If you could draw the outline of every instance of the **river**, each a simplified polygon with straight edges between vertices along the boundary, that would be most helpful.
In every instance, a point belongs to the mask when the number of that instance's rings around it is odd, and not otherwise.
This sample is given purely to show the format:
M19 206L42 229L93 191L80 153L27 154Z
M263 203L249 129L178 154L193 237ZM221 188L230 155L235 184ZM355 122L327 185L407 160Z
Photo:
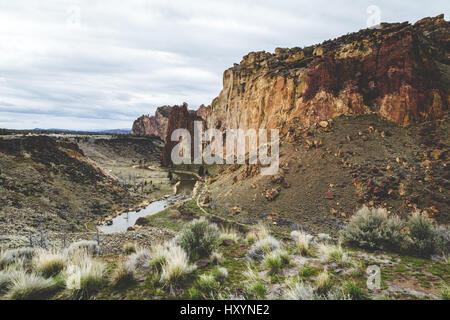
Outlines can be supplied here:
M155 214L162 211L169 206L181 200L186 199L191 197L196 182L191 175L181 175L181 180L178 185L176 193L164 199L152 202L146 207L140 210L122 213L111 220L111 222L105 224L100 228L103 233L108 234L122 232L126 232L129 227L133 227L138 218Z

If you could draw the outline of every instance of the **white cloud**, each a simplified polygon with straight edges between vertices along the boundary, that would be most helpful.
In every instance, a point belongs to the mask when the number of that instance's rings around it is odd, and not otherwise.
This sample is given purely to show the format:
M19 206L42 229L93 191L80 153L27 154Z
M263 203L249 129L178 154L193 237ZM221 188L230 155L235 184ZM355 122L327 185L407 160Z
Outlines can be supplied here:
M184 1L180 0L111 0L107 1L95 0L0 0L0 127L19 128L50 128L93 129L130 127L134 119L142 114L153 113L157 106L187 102L194 108L202 104L209 104L221 89L223 72L250 51L272 51L277 47L306 46L366 27L367 16L366 8L372 4L380 6L382 21L414 21L424 16L432 16L442 13L449 14L447 1L424 2L420 1L352 1L238 0L219 1L205 0Z

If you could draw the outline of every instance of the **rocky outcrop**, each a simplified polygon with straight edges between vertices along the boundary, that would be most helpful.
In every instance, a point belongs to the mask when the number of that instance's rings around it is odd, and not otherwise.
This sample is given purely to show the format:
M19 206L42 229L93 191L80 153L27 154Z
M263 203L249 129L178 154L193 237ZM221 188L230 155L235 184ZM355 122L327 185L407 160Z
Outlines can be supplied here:
M177 129L187 129L191 133L191 137L194 137L194 121L201 121L202 117L198 115L198 111L190 110L189 111L187 103L183 103L183 106L174 106L172 107L168 117L168 125L167 134L165 139L166 143L163 150L162 155L162 166L168 166L172 164L171 157L171 152L173 148L178 142L171 141L171 136L173 131ZM191 151L193 152L194 148L193 147L194 141L192 138L191 145Z
M223 81L223 89L220 94L203 113L209 128L278 128L285 132L294 126L316 123L341 115L364 114L374 113L383 118L404 126L418 122L440 118L447 112L449 103L450 63L449 53L450 41L450 24L443 15L433 18L424 18L413 25L406 23L383 24L377 29L367 29L313 46L305 48L276 49L274 54L263 52L253 52L246 55L240 63L224 72Z
M141 136L147 136L154 135L159 137L164 141L167 135L168 118L171 108L170 106L163 106L156 109L155 116L144 115L134 121L131 133L132 135Z

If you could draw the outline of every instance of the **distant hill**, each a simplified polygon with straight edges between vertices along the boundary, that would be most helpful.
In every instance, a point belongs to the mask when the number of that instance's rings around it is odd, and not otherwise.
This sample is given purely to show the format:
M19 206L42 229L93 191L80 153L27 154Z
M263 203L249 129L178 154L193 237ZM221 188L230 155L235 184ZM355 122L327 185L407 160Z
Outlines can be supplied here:
M95 133L114 134L129 134L131 130L129 129L104 129L84 130L74 130L64 129L52 128L48 129L36 128L31 130L32 131L37 131L58 132L63 132L68 133L66 132L86 133Z

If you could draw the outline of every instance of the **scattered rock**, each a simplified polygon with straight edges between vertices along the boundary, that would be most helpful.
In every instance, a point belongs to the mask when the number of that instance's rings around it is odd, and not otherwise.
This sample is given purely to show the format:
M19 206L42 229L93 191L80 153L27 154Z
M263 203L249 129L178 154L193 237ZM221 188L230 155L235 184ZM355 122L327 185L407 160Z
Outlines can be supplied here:
M334 199L334 195L330 193L328 193L325 195L325 199L332 200Z
M225 241L224 239L220 245L223 246L231 246L235 244L235 241L231 239L225 239Z
M198 260L196 263L197 267L201 267L202 268L206 267L210 265L210 261L206 259L200 259L202 260Z
M271 189L266 191L265 196L267 200L272 201L276 199L279 195L279 191L276 189Z
M135 224L139 226L144 226L148 224L149 222L146 218L142 217L140 217L136 220Z

